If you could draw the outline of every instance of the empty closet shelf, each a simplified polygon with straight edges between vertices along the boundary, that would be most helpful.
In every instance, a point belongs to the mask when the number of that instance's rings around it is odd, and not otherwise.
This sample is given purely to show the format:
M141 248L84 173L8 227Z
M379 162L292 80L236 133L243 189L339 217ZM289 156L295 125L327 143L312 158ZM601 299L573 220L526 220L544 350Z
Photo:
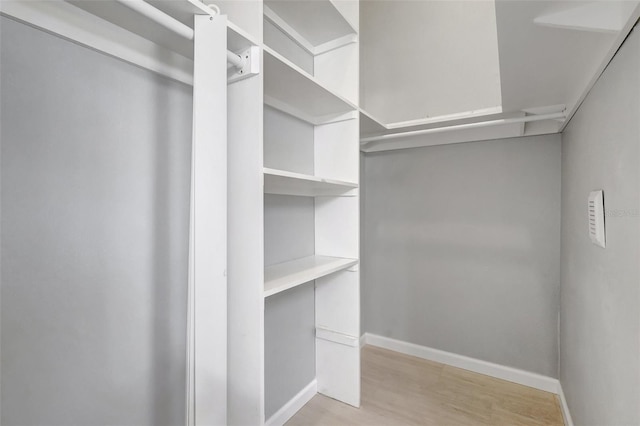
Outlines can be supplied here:
M341 258L325 256L314 255L274 265L265 268L265 277L264 298L316 279L348 268L359 263L356 259Z
M304 196L336 196L345 195L350 191L358 187L356 183L321 178L309 175L267 168L264 168L264 192L268 194L274 194Z
M263 49L264 55L263 59L264 65L264 104L314 125L318 125L357 117L357 106L338 94L327 88L316 79L285 58L265 45Z
M264 4L265 18L271 21L303 48L314 54L322 53L331 47L340 46L340 40L351 38L357 39L357 33L353 26L341 12L334 1L329 0L311 1L298 1L266 0Z

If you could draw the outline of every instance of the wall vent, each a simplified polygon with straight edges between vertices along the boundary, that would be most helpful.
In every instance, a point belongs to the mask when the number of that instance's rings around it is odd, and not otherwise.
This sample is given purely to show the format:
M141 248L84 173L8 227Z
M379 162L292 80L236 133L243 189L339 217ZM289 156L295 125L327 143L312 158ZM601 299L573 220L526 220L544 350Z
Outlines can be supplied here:
M590 238L593 243L605 249L605 228L604 205L604 198L602 189L590 192L588 199L588 211L589 233Z

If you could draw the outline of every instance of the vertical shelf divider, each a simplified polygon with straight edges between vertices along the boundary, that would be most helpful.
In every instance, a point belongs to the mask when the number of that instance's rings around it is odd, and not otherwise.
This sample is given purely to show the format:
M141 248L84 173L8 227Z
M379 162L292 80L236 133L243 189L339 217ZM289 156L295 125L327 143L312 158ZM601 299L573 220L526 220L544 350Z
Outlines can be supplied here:
M226 77L227 20L225 15L196 15L195 19L192 166L192 186L189 263L189 310L187 416L187 424L227 424L227 353L225 345L219 343L227 341L227 127Z

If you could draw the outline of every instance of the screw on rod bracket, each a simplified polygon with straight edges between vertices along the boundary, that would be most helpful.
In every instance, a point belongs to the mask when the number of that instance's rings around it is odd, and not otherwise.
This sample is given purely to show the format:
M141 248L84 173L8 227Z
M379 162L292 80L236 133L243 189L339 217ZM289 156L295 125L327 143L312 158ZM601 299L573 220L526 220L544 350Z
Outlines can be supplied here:
M260 48L257 46L251 46L246 50L237 55L238 58L241 62L236 66L231 66L228 70L228 77L227 79L228 83L233 83L260 73Z

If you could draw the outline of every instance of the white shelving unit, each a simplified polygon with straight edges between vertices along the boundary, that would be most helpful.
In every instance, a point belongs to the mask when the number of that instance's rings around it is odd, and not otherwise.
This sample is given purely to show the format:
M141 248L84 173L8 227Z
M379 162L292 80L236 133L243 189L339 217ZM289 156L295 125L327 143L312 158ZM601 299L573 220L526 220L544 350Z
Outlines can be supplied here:
M229 378L229 424L283 424L293 413L285 407L274 411L267 378L279 373L265 356L284 349L268 339L284 331L265 331L271 300L292 301L286 298L304 285L313 285L315 321L315 361L315 389L319 392L354 406L360 405L360 354L357 342L360 334L359 313L360 284L359 263L359 56L358 35L359 1L266 0L248 14L241 2L224 2L230 19L238 25L243 34L250 34L262 47L263 74L230 86L229 149ZM305 252L293 251L287 243L305 237ZM289 398L293 398L309 384L304 382ZM272 228L274 217L279 218L278 229ZM292 316L289 320L295 324L299 320ZM298 405L307 401L295 400Z
M354 406L360 405L360 361L358 341L360 333L359 316L359 122L358 95L358 3L325 1L265 1L264 105L285 114L265 114L265 129L270 128L264 139L265 158L279 164L276 169L265 163L264 176L265 198L274 194L313 198L313 216L314 254L299 253L286 261L265 267L264 299L310 282L315 283L315 354L317 391ZM296 202L276 198L265 204L275 212L264 212L266 216L296 217L296 209L286 213ZM265 243L266 257L270 258L268 251L280 245L267 239ZM272 422L279 423L287 420L276 413L271 418ZM288 231L278 228L278 240Z
M300 1L266 0L264 4L264 12L265 18L312 55L317 55L342 46L346 44L357 42L357 27L346 16L350 11L352 16L358 12L353 10L354 2L343 3L335 1L318 1L310 2Z
M265 168L264 171L264 190L265 194L273 194L303 196L315 197L318 196L335 196L354 195L352 190L358 187L358 183L353 183L330 179L325 179L313 176L297 173Z
M266 104L311 124L316 125L354 118L357 108L353 103L326 87L314 77L269 47L265 46L264 51L265 85L264 99Z
M265 268L265 287L264 296L265 298L308 282L342 270L350 268L358 263L358 259L348 259L314 255L275 265Z

